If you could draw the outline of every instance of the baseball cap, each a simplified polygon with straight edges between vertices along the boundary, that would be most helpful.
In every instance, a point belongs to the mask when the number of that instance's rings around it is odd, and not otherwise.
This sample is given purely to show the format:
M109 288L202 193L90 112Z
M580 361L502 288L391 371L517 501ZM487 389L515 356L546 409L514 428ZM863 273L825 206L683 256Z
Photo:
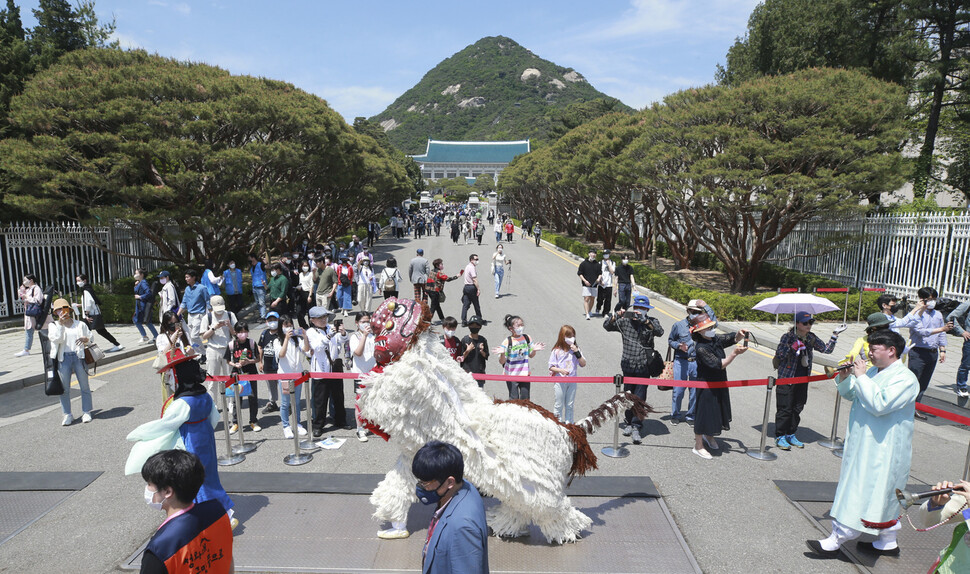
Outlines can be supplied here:
M165 270L164 270L159 273L159 277L169 277L170 275L169 271Z
M225 302L223 296L215 295L210 298L210 304L212 308L213 312L221 312L225 311L226 307Z
M280 319L280 315L276 312L274 311L270 311L272 312L267 313L266 318L267 321L272 318Z
M424 254L424 250L420 248L415 252L419 255L423 255Z
M480 316L475 315L470 318L467 322L467 324L471 325L472 324L478 324L476 325L481 326L483 325L483 321Z
M810 313L802 311L795 314L795 321L799 323L813 322L815 321L814 317Z
M650 301L648 297L644 295L636 295L633 299L633 306L638 307L650 309L654 308L650 303Z
M315 306L310 308L307 315L311 318L318 318L326 316L335 316L335 313L329 310L322 306Z

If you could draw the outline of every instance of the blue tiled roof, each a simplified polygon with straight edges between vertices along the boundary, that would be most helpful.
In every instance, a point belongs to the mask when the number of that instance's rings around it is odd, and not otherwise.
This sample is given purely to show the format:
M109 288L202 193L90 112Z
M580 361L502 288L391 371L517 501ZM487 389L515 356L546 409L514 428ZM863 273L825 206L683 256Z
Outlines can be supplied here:
M456 142L429 140L426 153L412 156L416 162L439 163L509 163L518 155L529 153L530 149L530 140L518 141L488 142Z

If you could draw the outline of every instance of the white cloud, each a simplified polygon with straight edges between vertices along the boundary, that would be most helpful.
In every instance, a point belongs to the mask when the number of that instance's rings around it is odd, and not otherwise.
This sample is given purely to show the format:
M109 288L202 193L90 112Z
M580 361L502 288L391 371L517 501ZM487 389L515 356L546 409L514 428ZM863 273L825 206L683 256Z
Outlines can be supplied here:
M394 90L379 86L337 86L319 87L299 86L327 100L330 107L342 115L348 123L352 123L355 117L370 117L381 112L401 94L404 90Z
M760 0L706 0L702 2L687 0L630 0L631 6L615 21L595 29L585 35L591 38L607 40L654 34L665 34L688 31L695 34L701 31L722 31L726 29L736 29L739 17L742 23L747 21L747 17Z
M115 30L108 41L118 41L122 49L137 49L146 47L144 43L134 36Z

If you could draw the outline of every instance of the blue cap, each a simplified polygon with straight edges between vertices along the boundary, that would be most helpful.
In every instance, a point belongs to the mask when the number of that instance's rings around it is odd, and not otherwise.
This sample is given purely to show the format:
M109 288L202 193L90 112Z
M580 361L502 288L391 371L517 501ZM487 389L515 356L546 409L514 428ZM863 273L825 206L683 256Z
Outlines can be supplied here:
M424 250L420 248L415 252L419 255L423 255L424 251Z
M650 301L648 297L644 295L636 295L633 299L633 307L638 307L650 309L654 308L650 303Z
M799 323L814 322L814 318L812 314L803 311L796 313L795 317L795 321Z
M270 318L274 318L279 319L279 317L280 317L278 313L274 311L267 313L266 318L268 321Z
M164 270L159 273L159 277L169 277L170 275L169 271L165 270Z

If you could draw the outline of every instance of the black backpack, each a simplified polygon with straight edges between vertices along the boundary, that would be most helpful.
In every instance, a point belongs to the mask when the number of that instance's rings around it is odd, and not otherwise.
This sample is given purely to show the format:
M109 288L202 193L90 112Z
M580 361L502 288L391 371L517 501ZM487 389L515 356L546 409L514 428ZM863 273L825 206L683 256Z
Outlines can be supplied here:
M938 311L944 316L944 318L954 311L960 304L960 302L950 298L943 297L938 299L935 308Z

